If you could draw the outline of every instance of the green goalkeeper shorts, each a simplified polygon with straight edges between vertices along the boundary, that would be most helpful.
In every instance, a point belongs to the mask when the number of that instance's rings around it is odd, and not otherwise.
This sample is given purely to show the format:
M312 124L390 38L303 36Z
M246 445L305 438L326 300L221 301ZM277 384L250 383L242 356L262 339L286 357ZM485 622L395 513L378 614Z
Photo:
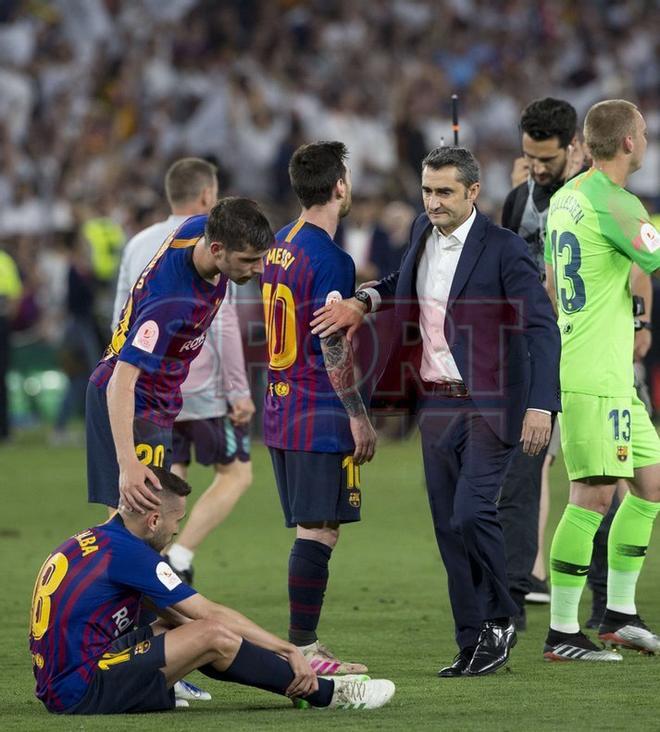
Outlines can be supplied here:
M630 397L603 397L571 392L562 392L562 411L559 415L562 451L570 480L579 480L587 477L604 476L623 478L633 477L635 469L654 464L660 463L660 440L643 403L634 392Z

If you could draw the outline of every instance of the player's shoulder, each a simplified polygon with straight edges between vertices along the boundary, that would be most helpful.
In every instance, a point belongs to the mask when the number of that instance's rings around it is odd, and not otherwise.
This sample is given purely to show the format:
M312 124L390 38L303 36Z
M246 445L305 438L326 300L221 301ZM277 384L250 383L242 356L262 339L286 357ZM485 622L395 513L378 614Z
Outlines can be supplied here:
M284 227L277 233L276 240L278 244L293 244L295 248L303 251L313 265L330 262L346 265L353 262L349 254L339 247L326 230L302 219L298 219Z
M143 259L148 253L153 255L172 232L172 226L166 221L161 221L153 224L137 233L129 239L124 248L122 256L124 262L128 262L137 258Z
M304 223L301 218L290 222L278 230L275 235L275 241L279 244L284 243L291 240L300 229Z
M155 551L142 539L131 533L124 524L120 516L116 514L112 519L91 529L100 540L104 540L112 551L114 563L134 563L145 557L158 556Z
M197 241L200 237L204 235L206 224L208 217L207 213L188 217L175 231L171 245L175 248L181 248L192 242Z

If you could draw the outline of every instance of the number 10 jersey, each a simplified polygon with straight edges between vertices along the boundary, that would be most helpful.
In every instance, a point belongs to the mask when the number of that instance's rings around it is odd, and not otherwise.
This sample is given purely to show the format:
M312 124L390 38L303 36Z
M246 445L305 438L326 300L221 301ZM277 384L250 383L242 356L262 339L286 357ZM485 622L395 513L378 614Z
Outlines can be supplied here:
M276 234L275 244L267 253L262 282L262 289L268 348L268 379L264 412L264 441L268 446L287 450L346 453L354 450L348 417L330 382L326 371L319 338L311 333L310 323L314 311L331 301L351 297L355 286L355 266L350 256L336 245L325 229L300 219L286 226Z
M565 184L551 199L546 230L545 261L553 266L557 299L558 325L561 333L562 349L560 375L562 391L613 397L631 395L634 389L633 360L634 336L630 274L633 261L649 274L660 266L660 237L639 199L613 182L599 170L592 168Z

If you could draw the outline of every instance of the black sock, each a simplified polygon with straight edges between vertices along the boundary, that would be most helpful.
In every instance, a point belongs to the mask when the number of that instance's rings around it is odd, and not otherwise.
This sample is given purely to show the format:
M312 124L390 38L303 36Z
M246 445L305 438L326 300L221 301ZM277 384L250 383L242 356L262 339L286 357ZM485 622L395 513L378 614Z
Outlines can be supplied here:
M224 671L217 670L211 663L197 669L207 676L217 680L231 682L258 688L278 694L283 695L295 676L288 662L273 652L255 645L244 639L232 664ZM318 678L319 687L318 691L306 697L307 701L314 706L321 707L328 706L334 691L334 682L324 679Z
M316 629L318 625L329 574L328 565L332 549L326 545L312 540L296 539L291 550L289 562L289 586L290 616L289 641L299 646L311 644L317 640Z

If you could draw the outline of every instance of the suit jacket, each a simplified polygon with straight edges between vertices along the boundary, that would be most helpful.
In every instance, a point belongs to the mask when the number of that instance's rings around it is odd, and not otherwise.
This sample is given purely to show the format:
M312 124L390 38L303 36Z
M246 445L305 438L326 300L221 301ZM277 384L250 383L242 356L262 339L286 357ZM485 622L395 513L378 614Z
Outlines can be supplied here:
M513 444L519 442L524 412L530 407L556 412L560 410L559 372L560 336L552 307L524 241L514 233L495 225L479 211L462 250L449 294L444 329L444 334L456 364L477 409L504 443ZM417 266L432 225L426 214L422 214L413 222L409 245L403 256L399 270L383 279L376 287L382 299L382 308L395 307L393 335L385 371L378 382L373 401L374 406L406 403L412 409L425 390L419 374L422 346L419 330L419 307L416 290Z

